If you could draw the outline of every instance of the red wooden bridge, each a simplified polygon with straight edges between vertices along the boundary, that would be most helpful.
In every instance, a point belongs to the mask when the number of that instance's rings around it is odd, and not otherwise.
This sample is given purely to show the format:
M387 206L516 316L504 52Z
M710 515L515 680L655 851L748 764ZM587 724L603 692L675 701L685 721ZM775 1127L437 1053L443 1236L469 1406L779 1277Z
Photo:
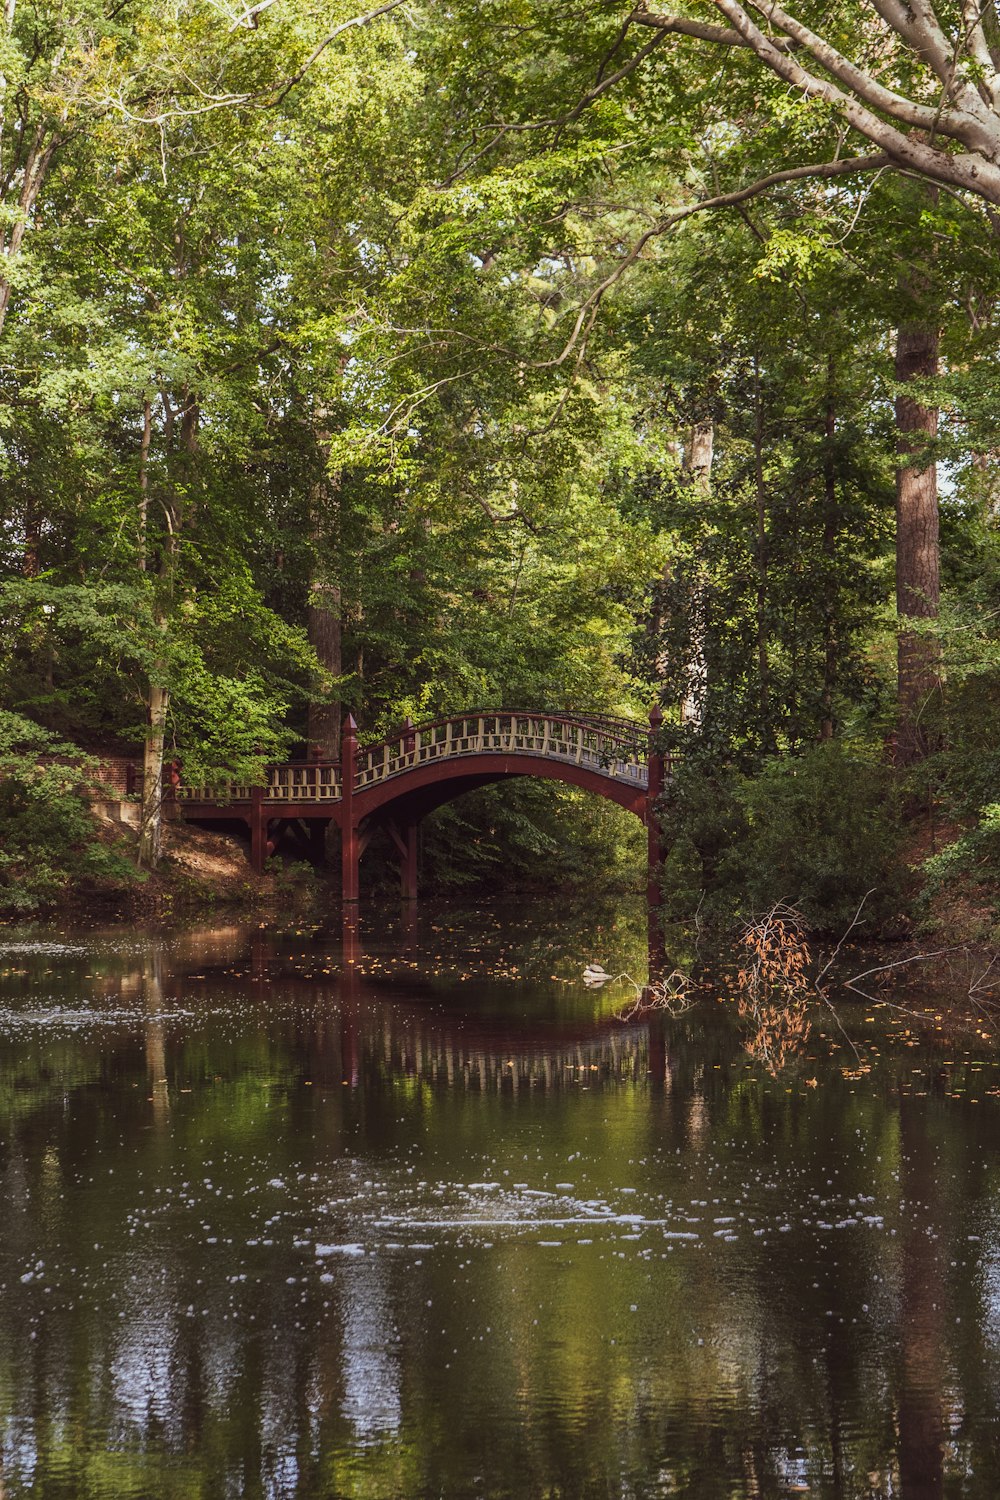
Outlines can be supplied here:
M335 822L341 833L343 900L357 901L360 858L377 828L385 828L399 852L403 895L415 899L417 892L417 828L423 816L468 790L520 776L560 780L618 803L639 818L648 829L650 900L658 901L657 869L662 854L653 808L669 768L655 743L662 716L655 707L648 724L596 715L558 715L510 711L478 712L419 726L407 724L398 735L375 744L359 746L354 718L345 719L340 761L309 760L272 766L263 785L177 786L174 793L186 820L194 821L238 820L249 826L253 869L260 874L268 855L289 828L308 839L318 854L322 851L328 826Z

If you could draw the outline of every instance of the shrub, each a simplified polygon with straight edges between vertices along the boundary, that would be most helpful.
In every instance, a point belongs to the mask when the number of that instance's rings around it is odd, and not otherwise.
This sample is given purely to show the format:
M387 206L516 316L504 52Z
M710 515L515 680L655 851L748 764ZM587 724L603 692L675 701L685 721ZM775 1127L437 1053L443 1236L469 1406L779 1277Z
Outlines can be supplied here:
M892 775L887 768L854 755L835 742L816 746L797 756L768 758L754 776L716 770L699 763L679 768L666 794L662 821L668 850L663 877L667 919L690 919L697 909L702 920L719 925L745 919L782 903L793 905L814 932L841 932L849 925L866 895L861 930L866 936L892 929L898 920L903 891L902 829Z
M76 748L59 740L20 716L0 710L0 913L26 913L53 903L71 886L78 889L118 888L137 879L129 860L101 842L95 819L86 800L88 763Z
M749 833L740 857L746 902L751 910L766 910L781 900L792 904L814 931L840 932L846 929L865 900L861 930L867 936L890 929L898 922L903 895L905 867L901 855L902 823L892 774L888 768L851 754L835 741L817 746L798 756L767 761L760 775L746 784L744 799L749 819Z

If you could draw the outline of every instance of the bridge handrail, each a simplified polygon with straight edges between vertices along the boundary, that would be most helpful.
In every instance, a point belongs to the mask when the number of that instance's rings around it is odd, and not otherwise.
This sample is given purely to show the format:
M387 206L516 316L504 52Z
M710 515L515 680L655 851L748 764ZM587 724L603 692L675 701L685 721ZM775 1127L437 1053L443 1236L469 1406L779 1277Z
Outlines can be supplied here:
M582 713L578 714L519 709L475 709L467 712L416 724L400 726L388 735L375 740L359 743L359 754L401 741L408 735L427 732L472 719L508 718L545 720L575 728L582 727L613 734L624 743L637 743L645 754L649 726L645 723L607 715Z
M263 790L266 802L273 803L304 801L315 802L340 801L344 787L341 762L304 760L284 762L267 768ZM244 802L253 800L256 788L251 784L224 783L218 786L192 786L181 782L175 789L175 795L182 801L209 802Z
M581 712L517 708L476 707L460 713L418 723L395 725L389 733L373 740L359 741L359 750L371 749L401 738L407 733L432 729L464 719L483 717L508 716L542 718L574 725L583 724L594 727L621 730L623 737L632 736L645 739L649 732L648 721L630 719L626 717L585 711Z

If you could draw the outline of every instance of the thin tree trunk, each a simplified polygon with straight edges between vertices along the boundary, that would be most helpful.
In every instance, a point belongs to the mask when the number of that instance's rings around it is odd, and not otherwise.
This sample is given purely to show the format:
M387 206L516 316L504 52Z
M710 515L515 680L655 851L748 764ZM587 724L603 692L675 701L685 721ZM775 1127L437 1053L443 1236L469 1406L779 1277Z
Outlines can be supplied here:
M310 497L310 527L312 546L312 565L307 612L307 628L309 640L323 669L333 680L343 676L343 641L342 588L337 574L340 558L340 480L325 471L314 486ZM324 759L335 760L340 756L341 703L335 702L310 702L308 712L308 733L310 744ZM320 451L324 464L329 450L330 433L322 429L318 435Z
M693 577L690 596L690 618L691 622L690 657L686 674L686 691L681 706L681 722L698 727L703 718L707 679L707 665L705 653L707 626L707 579L704 567L698 566ZM708 499L711 492L711 480L714 451L714 421L710 418L694 424L686 450L684 466L691 476L693 485L700 498Z
M161 856L163 777L165 735L170 696L169 689L158 683L151 683L149 689L149 721L144 747L142 807L138 863L141 868L156 869Z
M40 572L39 557L40 527L37 507L33 499L26 502L24 514L24 525L25 541L22 565L23 576L28 579L36 578Z
M180 460L179 479L164 513L167 531L161 555L159 586L161 593L156 622L165 646L170 629L170 605L176 586L175 572L178 559L179 533L189 517L191 495L195 490L193 467L198 445L200 409L195 397L186 387L183 392L179 427L180 453L175 452L175 439L178 435L177 410L163 392L165 416L164 435L167 460ZM166 728L170 705L170 690L168 684L168 654L165 648L154 663L148 688L149 717L144 747L142 812L138 862L141 867L155 869L160 861L162 842L163 774Z
M936 462L905 463L908 457L921 455L938 430L938 409L924 406L903 391L896 397L895 414L902 462L896 473L896 597L900 627L898 639L898 724L896 754L899 764L910 764L927 754L933 739L932 712L942 686L939 644L932 635L907 629L905 622L938 618L940 590L939 512ZM927 325L909 324L898 329L895 363L896 379L901 383L938 374L938 332Z

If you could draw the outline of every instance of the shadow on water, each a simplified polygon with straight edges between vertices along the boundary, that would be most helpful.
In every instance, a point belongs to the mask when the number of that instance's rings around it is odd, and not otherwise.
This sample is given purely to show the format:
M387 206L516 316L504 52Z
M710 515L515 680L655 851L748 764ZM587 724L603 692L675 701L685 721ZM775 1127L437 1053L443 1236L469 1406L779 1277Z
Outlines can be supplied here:
M991 1497L1000 1492L1000 1179L995 1058L971 1064L982 1083L960 1099L942 1074L940 1047L895 1046L874 1030L865 1072L836 1036L815 1035L800 1068L773 1078L747 1057L730 1009L711 995L684 1015L619 1016L628 986L588 991L579 979L588 961L641 980L643 912L386 910L333 925L277 923L145 933L17 933L0 940L0 1458L4 1496L666 1496Z

